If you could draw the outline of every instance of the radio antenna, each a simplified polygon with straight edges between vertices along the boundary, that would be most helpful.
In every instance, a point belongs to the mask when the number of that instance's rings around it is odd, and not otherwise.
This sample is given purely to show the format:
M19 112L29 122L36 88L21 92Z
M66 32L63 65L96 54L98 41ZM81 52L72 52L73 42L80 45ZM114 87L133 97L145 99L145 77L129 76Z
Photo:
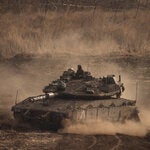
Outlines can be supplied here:
M17 90L16 95L15 104L17 104L18 96L18 91L20 90Z
M136 99L135 99L137 102L138 98L138 80L136 83Z

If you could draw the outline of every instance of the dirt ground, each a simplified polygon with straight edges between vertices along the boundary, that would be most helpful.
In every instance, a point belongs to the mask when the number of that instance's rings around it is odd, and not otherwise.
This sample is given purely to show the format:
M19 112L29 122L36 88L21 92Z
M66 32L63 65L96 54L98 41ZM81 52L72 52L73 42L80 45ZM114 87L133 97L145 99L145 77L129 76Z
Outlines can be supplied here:
M85 150L90 149L97 150L101 149L102 150L109 150L107 149L114 150L143 150L149 150L150 148L150 136L142 137L136 137L118 134L114 135L84 135L66 134L62 134L46 132L43 133L39 132L26 132L6 131L2 131L1 129L0 134L0 149L3 150L14 150L18 149L19 150L25 149L40 150L38 149L47 150L77 150L75 149Z

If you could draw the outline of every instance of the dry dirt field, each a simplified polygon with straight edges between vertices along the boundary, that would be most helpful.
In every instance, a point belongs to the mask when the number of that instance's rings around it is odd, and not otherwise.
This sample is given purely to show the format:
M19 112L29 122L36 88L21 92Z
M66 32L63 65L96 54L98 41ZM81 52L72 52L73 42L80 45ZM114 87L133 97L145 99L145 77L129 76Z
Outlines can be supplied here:
M37 149L50 150L77 150L75 149L86 150L90 149L93 150L100 150L98 149L105 150L134 150L149 150L150 148L150 136L142 137L131 136L118 134L114 135L85 135L65 134L61 134L46 132L26 132L6 131L0 131L0 149L5 150L10 149L14 150L16 149L20 150L27 149L39 150Z

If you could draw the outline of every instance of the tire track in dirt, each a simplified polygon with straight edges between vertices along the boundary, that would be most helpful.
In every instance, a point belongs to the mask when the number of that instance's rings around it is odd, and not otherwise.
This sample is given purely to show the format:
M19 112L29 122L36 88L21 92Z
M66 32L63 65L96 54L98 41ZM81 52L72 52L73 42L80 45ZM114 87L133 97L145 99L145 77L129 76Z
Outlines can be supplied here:
M118 141L116 145L110 149L113 150L119 150L119 148L122 144L123 143L121 138L119 137L120 136L116 134L115 137Z
M93 140L92 144L90 146L89 145L87 149L90 149L97 144L97 138L94 136L92 136Z

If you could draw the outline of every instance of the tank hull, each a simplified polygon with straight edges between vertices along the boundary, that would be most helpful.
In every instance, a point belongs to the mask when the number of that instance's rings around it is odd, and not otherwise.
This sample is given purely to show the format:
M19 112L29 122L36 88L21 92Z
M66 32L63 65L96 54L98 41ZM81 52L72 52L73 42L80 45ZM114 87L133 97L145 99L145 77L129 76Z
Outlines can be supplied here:
M41 129L49 129L56 130L60 128L63 128L63 124L62 122L67 119L68 121L68 119L72 122L82 122L90 120L107 120L113 122L124 122L127 120L132 120L139 121L138 112L134 101L129 100L120 98L121 99L112 99L90 100L78 99L80 100L74 99L68 100L66 99L55 98L51 99L44 100L47 101L46 103L40 100L33 102L27 101L19 103L12 107L12 111L14 112L14 118L20 122L25 122L30 124L33 126L39 127Z

